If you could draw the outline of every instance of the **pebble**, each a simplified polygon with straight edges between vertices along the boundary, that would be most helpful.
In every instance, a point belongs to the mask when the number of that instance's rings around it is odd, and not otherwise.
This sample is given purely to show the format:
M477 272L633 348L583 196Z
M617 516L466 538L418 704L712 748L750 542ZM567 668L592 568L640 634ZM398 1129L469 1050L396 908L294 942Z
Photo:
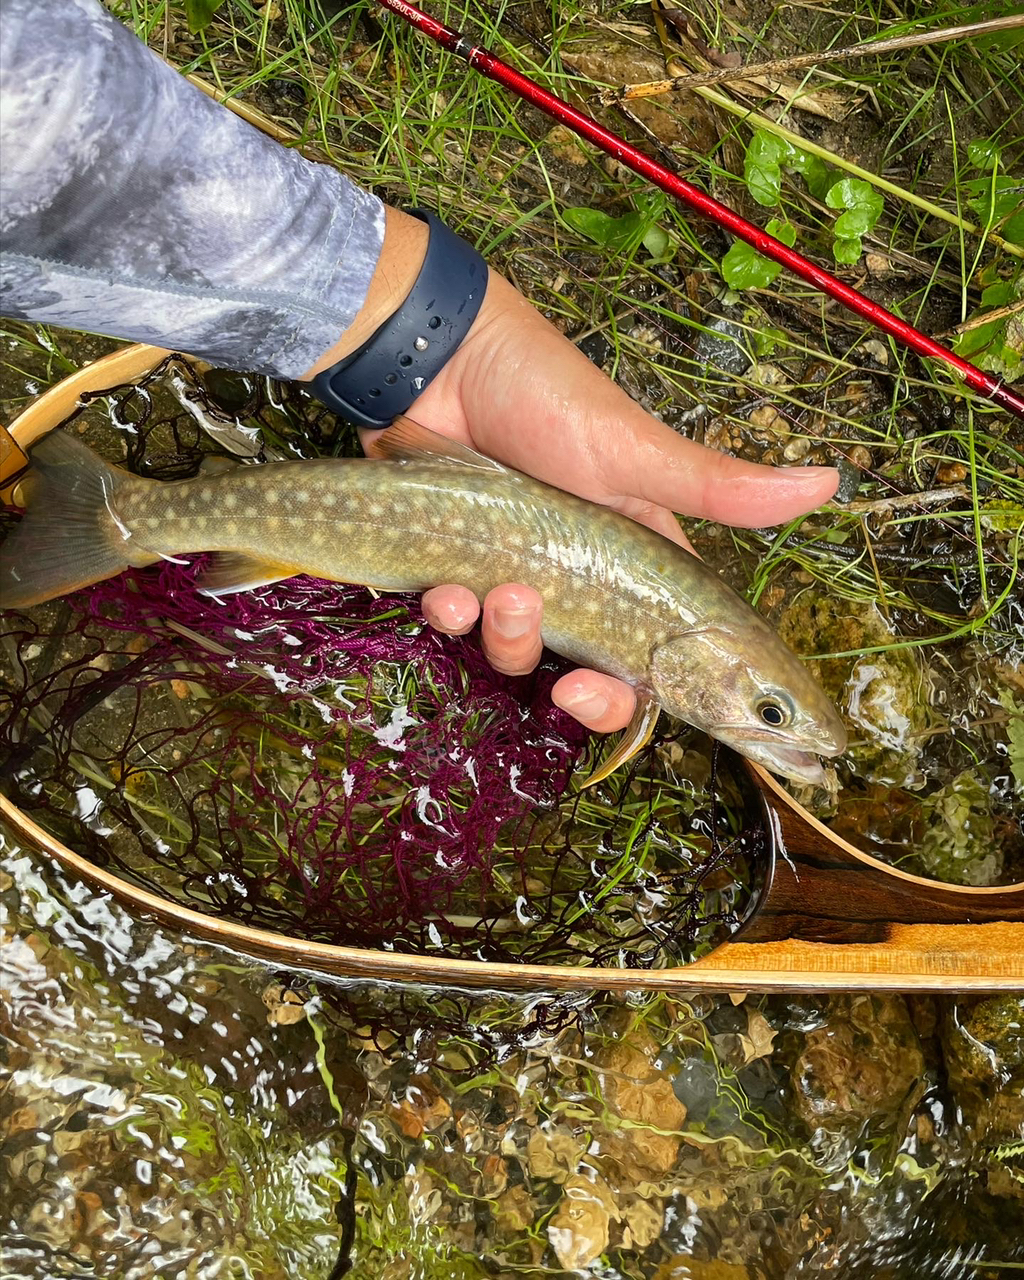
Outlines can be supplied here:
M963 482L968 474L968 469L961 461L941 466L937 471L937 481L942 484L953 484Z
M851 465L863 471L867 471L871 469L873 465L873 458L871 453L863 444L856 444L850 450L848 456L848 460Z
M839 503L848 503L856 497L861 481L861 470L845 458L840 458L836 464L840 479L834 500Z
M790 462L794 462L803 459L807 455L811 448L811 442L806 437L800 436L794 436L786 445L783 451L783 457Z
M747 349L747 334L741 326L723 317L716 317L698 337L695 359L697 364L734 374L744 374L751 365L751 358Z
M861 345L860 350L870 359L883 368L888 366L889 360L889 351L886 345L878 339L869 339Z
M791 380L782 368L777 365L769 363L758 363L751 371L750 377L753 382L765 387L782 385L787 383Z
M748 419L750 426L758 432L786 436L790 431L790 425L783 415L772 405L761 405L751 411Z

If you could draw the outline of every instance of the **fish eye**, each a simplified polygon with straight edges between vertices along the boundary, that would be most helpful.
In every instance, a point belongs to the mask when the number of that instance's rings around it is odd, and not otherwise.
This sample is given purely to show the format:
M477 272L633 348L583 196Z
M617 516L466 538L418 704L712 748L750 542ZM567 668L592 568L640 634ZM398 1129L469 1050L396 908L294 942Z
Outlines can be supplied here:
M781 703L773 699L765 699L758 704L757 710L763 722L772 727L778 727L787 723L791 715Z

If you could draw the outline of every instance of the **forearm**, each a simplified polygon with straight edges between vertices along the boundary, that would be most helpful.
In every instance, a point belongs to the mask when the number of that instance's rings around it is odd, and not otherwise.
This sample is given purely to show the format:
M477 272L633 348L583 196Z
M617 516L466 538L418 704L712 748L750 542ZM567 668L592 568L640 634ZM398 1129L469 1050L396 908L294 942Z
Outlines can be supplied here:
M347 334L374 327L379 309L397 306L416 270L415 250L420 232L401 215L389 215L387 261L403 265L378 270L385 229L384 206L329 166L314 164L276 143L197 91L91 0L3 0L0 62L0 306L5 314L148 342L196 354L213 363L289 377L302 376Z

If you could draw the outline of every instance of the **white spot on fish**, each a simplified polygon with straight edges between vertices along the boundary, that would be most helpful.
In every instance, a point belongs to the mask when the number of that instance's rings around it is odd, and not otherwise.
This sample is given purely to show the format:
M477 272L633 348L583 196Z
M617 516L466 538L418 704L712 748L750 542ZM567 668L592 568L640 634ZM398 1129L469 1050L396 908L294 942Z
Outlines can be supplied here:
M235 508L237 506L238 498L236 494L232 492L229 492L224 495L224 504L226 508L230 510Z
M264 496L267 502L272 503L276 503L279 499L279 493L277 489L273 487L270 487L265 490Z

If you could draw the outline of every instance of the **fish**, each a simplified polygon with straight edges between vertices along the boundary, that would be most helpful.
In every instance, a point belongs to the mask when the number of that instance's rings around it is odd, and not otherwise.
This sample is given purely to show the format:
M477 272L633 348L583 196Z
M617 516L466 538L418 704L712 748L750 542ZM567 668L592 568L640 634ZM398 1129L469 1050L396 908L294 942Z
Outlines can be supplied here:
M22 484L28 512L0 548L0 600L6 608L27 608L134 568L204 552L214 552L196 587L213 596L255 588L301 574L388 591L418 591L455 581L481 597L505 581L530 583L543 597L542 639L548 648L572 661L625 680L636 690L636 713L589 785L602 780L639 751L651 737L661 710L704 731L748 758L796 782L821 783L825 777L819 758L843 753L847 736L839 714L808 669L755 610L706 563L674 542L621 514L547 485L423 427L406 417L379 434L367 458L272 462L171 482L140 478L100 458L80 440L58 428L31 450L32 467Z

